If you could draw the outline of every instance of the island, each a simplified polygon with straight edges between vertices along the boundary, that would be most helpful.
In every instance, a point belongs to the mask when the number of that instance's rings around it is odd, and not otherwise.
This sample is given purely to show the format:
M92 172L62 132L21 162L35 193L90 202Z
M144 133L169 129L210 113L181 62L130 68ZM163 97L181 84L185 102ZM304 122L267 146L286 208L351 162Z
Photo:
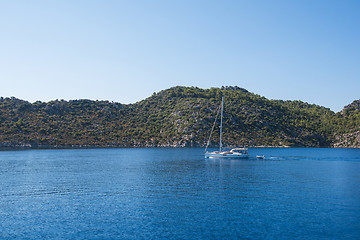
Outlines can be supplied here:
M360 148L360 99L346 106L341 112L336 113L325 107L300 101L271 100L236 86L229 86L218 88L203 89L196 87L187 87L177 86L158 92L143 100L133 104L123 104L114 102L84 99L67 101L63 100L56 100L48 102L39 101L32 103L12 97L0 97L0 149L29 148L87 148L136 147L203 147L207 142L222 96L226 99L224 109L223 136L223 142L225 146L272 147L337 147ZM218 138L212 138L211 146L218 146ZM219 128L214 128L215 136Z

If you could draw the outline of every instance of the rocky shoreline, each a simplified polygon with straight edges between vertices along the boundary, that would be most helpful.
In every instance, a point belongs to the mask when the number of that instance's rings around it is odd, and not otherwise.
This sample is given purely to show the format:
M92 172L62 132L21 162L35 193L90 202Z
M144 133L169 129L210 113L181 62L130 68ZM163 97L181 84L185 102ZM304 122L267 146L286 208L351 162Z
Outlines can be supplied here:
M98 144L92 145L85 144L77 145L44 145L34 144L8 143L0 143L0 151L23 150L44 149L100 149L123 148L204 148L204 145L187 143L181 144L167 144L162 145L148 144L126 145L121 144L99 145ZM266 145L268 146L263 145L245 146L251 148L307 148L311 147L316 148L360 148L360 144L347 145L345 141L333 145L328 147L320 146L322 147L314 146L274 146ZM359 131L358 140L360 137L360 133ZM216 148L219 146L210 146ZM233 145L229 147L234 147Z

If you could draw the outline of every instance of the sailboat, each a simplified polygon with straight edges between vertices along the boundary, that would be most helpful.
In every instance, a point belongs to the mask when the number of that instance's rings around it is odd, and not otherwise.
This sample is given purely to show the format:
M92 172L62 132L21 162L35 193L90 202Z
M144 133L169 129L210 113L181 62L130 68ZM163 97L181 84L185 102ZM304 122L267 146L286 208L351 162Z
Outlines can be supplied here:
M248 150L247 148L233 148L229 150L223 149L222 142L223 116L223 112L224 106L223 108L224 97L222 97L221 108L221 112L220 131L220 139L219 150L217 151L208 152L207 149L209 145L211 137L217 118L216 116L215 120L214 125L210 134L210 136L205 149L205 158L233 158L240 159L247 158L249 157Z

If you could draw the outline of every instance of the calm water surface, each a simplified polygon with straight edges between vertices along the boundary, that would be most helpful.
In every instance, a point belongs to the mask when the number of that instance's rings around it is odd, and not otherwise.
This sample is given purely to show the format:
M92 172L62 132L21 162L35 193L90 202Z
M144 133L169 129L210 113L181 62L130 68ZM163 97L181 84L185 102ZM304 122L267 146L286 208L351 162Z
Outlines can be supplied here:
M266 154L266 160L249 159L245 160L212 160L203 158L203 149L107 149L85 150L45 150L11 151L0 152L0 239L360 239L360 149L320 149L302 148L296 149L252 148L249 153L254 156Z

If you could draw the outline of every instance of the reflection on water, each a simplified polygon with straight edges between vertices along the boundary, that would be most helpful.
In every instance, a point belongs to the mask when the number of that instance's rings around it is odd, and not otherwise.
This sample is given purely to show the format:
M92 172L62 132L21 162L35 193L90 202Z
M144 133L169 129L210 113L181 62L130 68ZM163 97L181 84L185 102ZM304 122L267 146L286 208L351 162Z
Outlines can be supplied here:
M160 239L174 238L179 239L237 239L241 238L256 239L288 239L293 238L316 239L357 239L360 235L360 150L352 149L290 149L256 148L250 150L251 158L246 160L226 159L204 159L203 149L113 149L81 150L41 150L0 152L0 209L1 229L0 238L11 239L73 238ZM255 155L265 155L266 159L257 159Z

